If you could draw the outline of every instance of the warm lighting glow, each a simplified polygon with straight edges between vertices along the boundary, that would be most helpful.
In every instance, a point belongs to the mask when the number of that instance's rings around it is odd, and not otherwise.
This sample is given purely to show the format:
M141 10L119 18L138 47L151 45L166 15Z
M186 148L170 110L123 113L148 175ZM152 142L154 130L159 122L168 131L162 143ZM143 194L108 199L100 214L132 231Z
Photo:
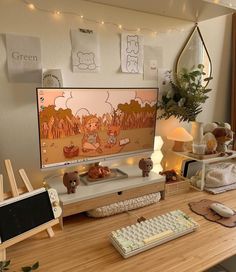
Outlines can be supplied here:
M83 19L85 17L82 15L80 15L80 18Z
M163 156L161 149L163 145L163 141L161 137L162 136L155 136L154 143L154 151L151 157L151 158L153 162L153 171L157 173L158 173L163 170L161 163Z
M28 6L31 10L35 10L35 8L34 4L28 4Z
M172 131L171 132L168 136L167 134L167 139L176 141L185 142L192 141L193 139L193 137L182 127L178 127L176 128Z
M140 30L140 28L137 28L138 33Z
M175 141L172 150L177 152L181 152L185 151L184 143L187 142L192 141L193 139L193 137L182 127L176 127L168 136L167 134L167 139Z
M122 25L118 25L118 28L121 29L122 29Z
M161 150L161 149L163 145L163 141L161 137L162 136L155 136L154 143L154 150L158 150L157 151Z
M104 21L101 21L101 24L104 25Z
M152 158L154 164L162 163L161 162L161 161L163 157L163 155L161 151L156 151L152 154L151 158Z
M55 11L56 16L57 15L60 15L62 13L59 11Z

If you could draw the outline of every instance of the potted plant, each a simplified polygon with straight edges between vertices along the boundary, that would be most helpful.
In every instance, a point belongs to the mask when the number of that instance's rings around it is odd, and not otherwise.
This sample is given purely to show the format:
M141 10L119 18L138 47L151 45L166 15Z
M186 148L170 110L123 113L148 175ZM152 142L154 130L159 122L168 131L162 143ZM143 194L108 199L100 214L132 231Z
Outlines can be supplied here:
M203 71L204 66L200 63L197 67L190 70L184 68L181 72L177 74L175 80L169 77L170 87L167 92L162 95L162 99L158 103L158 109L161 110L161 114L159 115L158 120L163 118L167 119L172 116L174 116L181 121L196 121L196 118L199 113L202 112L202 104L206 101L208 97L207 93L211 91L207 86L212 77L202 78L206 75Z
M175 117L181 121L194 122L194 124L192 124L192 128L197 131L199 130L199 123L195 122L198 115L202 110L202 105L208 98L208 93L212 90L207 87L208 83L212 80L212 77L208 77L204 78L205 74L203 65L199 64L196 68L190 69L192 70L183 69L178 73L174 79L171 76L171 72L169 75L169 87L167 91L162 94L162 98L158 103L157 107L160 112L158 119L167 119L172 116ZM196 136L193 134L194 140L196 140ZM195 125L198 127L194 129Z

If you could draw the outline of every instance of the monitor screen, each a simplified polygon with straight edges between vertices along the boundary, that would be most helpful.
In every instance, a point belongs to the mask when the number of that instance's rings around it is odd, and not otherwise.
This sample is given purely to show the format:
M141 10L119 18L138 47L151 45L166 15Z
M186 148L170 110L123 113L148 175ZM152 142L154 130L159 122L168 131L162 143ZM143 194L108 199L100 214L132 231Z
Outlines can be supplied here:
M156 119L156 112L158 89L144 88L125 88L121 89L115 88L49 88L37 88L37 96L40 146L41 168L46 168L84 163L97 162L109 159L118 159L125 156L132 156L153 151Z

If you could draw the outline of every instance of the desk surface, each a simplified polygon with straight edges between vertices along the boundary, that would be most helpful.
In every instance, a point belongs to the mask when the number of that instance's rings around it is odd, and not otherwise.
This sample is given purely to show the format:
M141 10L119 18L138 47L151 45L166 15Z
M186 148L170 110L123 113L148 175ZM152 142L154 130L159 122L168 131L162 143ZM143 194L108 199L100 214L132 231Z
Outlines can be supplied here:
M203 271L229 257L236 254L236 228L226 228L219 224L208 221L202 217L190 211L187 204L191 201L197 201L205 198L214 199L226 204L236 210L236 191L232 191L217 195L211 195L205 192L199 192L192 189L189 193L169 197L159 203L133 211L138 215L142 215L148 218L176 209L180 209L187 213L200 224L199 229L195 232L154 248L125 260L120 255L110 243L108 237L110 232L123 226L129 225L135 222L136 218L125 213L102 219L98 219L88 218L82 214L73 216L66 218L63 231L58 229L54 238L50 239L46 239L46 233L43 233L9 248L7 253L7 257L12 260L12 270L19 270L20 265L25 266L39 260L41 269L39 271L56 272L68 271L68 272L91 271L112 271L117 272L140 271L156 272L160 271L171 272L194 272Z

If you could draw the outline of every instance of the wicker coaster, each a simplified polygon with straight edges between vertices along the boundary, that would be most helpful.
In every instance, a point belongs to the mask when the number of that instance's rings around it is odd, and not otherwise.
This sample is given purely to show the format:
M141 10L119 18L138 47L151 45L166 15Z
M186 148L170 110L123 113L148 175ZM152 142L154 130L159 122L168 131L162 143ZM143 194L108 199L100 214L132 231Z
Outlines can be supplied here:
M197 214L200 215L204 216L207 220L218 223L226 227L235 227L236 225L236 213L234 210L235 214L234 215L228 218L221 217L221 216L217 214L212 210L210 209L210 205L213 203L219 203L221 202L213 201L208 199L204 199L198 202L190 202L189 205L190 209Z

